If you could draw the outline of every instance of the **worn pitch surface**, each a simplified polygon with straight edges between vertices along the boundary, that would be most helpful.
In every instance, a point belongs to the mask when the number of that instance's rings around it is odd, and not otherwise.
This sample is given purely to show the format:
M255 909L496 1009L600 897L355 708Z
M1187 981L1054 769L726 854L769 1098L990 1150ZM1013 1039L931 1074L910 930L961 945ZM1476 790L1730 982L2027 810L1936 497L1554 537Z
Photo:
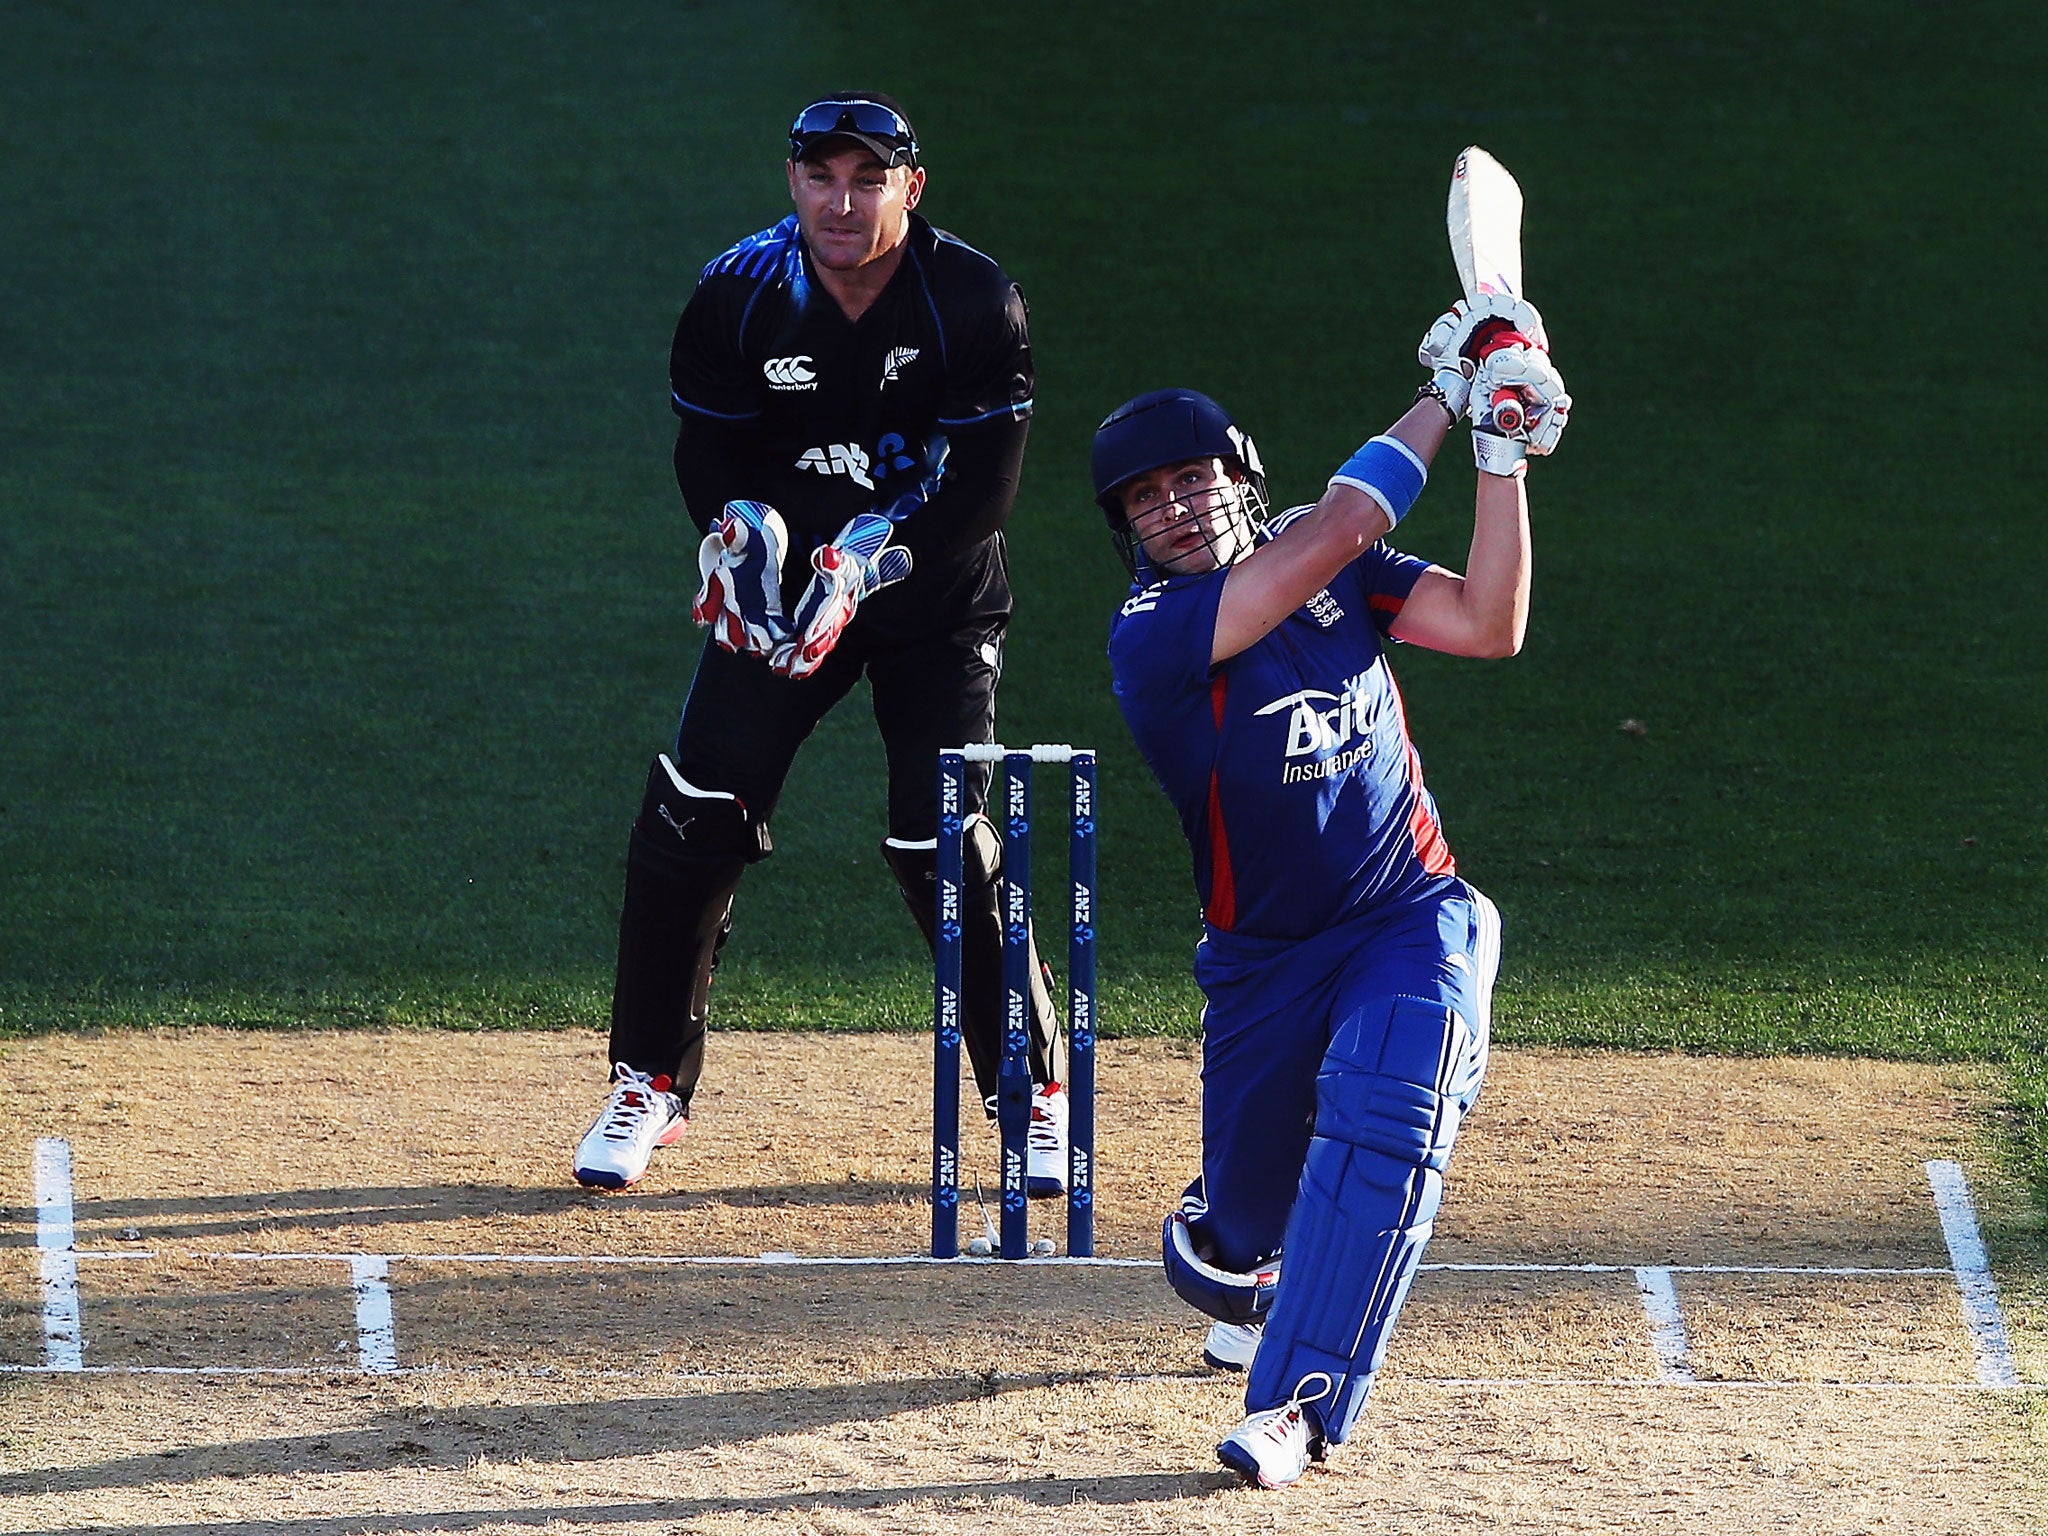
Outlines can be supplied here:
M1972 1392L1974 1357L1950 1276L1687 1273L1685 1265L1943 1269L1949 1262L1922 1168L1931 1157L1970 1159L1971 1082L1933 1069L1854 1061L1739 1061L1503 1051L1460 1147L1431 1262L1621 1265L1607 1272L1429 1270L1420 1278L1362 1431L1328 1466L1281 1495L1242 1491L1213 1469L1212 1442L1238 1413L1238 1382L1199 1369L1199 1327L1151 1269L979 1264L929 1268L462 1263L452 1256L903 1255L927 1241L928 1044L912 1036L718 1036L690 1134L630 1196L587 1196L566 1183L567 1152L601 1092L603 1041L590 1035L164 1033L37 1038L0 1047L0 1364L35 1365L44 1352L29 1163L37 1136L71 1143L85 1364L158 1374L0 1375L0 1528L30 1532L713 1531L1023 1530L1050 1517L1074 1530L1577 1530L2022 1531L2042 1503L2038 1413L2022 1398ZM1194 1170L1198 1058L1173 1042L1108 1042L1102 1068L1099 1247L1107 1256L1151 1257L1159 1214ZM398 1375L362 1375L349 1254L405 1255L388 1265ZM1629 1266L1672 1266L1696 1387L1667 1381ZM994 1188L993 1136L971 1136L985 1187ZM2016 1337L2023 1378L2045 1374L2025 1328Z

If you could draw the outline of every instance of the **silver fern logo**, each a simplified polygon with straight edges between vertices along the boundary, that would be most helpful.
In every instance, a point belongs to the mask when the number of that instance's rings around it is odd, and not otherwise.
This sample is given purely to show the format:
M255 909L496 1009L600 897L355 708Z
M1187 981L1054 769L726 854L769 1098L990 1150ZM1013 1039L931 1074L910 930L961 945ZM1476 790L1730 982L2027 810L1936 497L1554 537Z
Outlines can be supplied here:
M900 370L916 359L920 354L920 349L915 347L898 347L890 350L885 359L882 377L882 384L897 381L900 375Z

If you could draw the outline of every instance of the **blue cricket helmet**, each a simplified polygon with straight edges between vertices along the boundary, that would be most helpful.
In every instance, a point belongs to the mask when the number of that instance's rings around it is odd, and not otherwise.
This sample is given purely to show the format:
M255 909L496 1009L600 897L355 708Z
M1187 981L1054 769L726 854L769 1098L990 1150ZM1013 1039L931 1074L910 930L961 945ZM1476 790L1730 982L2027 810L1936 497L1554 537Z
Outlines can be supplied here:
M1120 558L1135 581L1150 582L1165 573L1155 568L1126 522L1119 491L1134 477L1170 465L1213 458L1221 459L1240 483L1222 504L1229 509L1214 527L1234 531L1221 547L1212 538L1208 545L1220 564L1229 564L1261 536L1266 509L1264 468L1250 436L1211 398L1193 390L1171 389L1147 393L1123 404L1103 420L1095 434L1091 456L1092 480L1098 503L1106 517Z
M1206 395L1187 389L1169 389L1145 393L1116 408L1098 425L1090 457L1095 496L1114 529L1122 527L1123 515L1117 492L1131 478L1166 465L1216 456L1230 463L1242 473L1264 501L1265 487L1264 469L1252 440L1219 404Z

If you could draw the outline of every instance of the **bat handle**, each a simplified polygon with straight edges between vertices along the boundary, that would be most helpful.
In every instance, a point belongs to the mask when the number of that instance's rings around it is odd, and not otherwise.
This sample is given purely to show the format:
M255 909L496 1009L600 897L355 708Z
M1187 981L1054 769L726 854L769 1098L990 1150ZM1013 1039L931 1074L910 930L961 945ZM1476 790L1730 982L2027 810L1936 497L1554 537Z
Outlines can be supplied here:
M1511 387L1504 387L1495 391L1489 403L1495 430L1511 434L1522 430L1526 423L1527 414L1524 401L1519 391ZM1503 326L1483 335L1475 351L1475 360L1481 362L1494 352L1511 345L1533 345L1524 334Z
M1498 431L1510 434L1521 431L1525 424L1526 414L1522 397L1516 389L1506 387L1496 390L1490 403L1493 423Z

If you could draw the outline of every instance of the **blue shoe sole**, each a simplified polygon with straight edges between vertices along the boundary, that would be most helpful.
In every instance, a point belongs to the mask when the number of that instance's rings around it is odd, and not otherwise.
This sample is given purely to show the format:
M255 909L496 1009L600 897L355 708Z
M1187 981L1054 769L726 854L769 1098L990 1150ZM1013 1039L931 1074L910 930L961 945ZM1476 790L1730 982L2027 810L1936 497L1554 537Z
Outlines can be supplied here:
M1264 1486L1260 1478L1256 1460L1244 1449L1234 1444L1227 1442L1218 1446L1216 1455L1222 1465L1240 1475L1246 1482L1255 1486Z

